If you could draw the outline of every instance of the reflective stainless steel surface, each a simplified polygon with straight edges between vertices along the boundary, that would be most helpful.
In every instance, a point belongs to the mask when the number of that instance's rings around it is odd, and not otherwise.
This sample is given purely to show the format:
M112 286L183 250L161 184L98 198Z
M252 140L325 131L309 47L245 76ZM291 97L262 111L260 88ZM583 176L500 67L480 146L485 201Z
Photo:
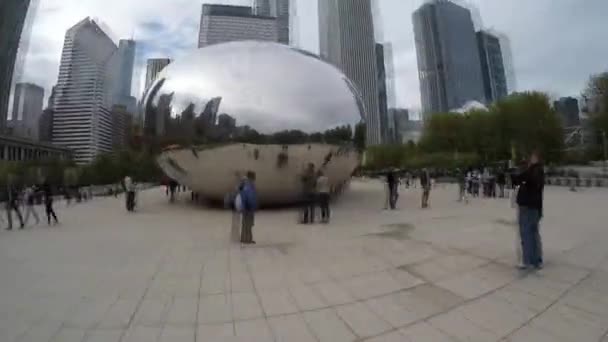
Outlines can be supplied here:
M353 85L339 70L311 54L283 45L273 43L245 41L214 45L197 50L175 61L162 71L144 97L144 131L147 136L182 146L165 152L159 158L159 163L167 174L210 199L219 200L236 185L239 177L249 170L256 172L258 190L262 204L280 204L296 201L300 195L300 176L309 162L326 172L332 185L341 184L348 180L358 161L358 155L352 146L355 127L364 117L362 102Z

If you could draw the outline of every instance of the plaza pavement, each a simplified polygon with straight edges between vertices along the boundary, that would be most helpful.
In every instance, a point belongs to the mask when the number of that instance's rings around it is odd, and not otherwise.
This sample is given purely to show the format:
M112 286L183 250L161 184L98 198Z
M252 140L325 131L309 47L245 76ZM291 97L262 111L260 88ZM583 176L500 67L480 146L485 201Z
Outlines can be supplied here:
M515 270L515 248L514 211L507 200L477 198L468 205L455 202L456 188L448 186L433 190L430 210L419 210L419 189L402 191L398 211L383 211L383 186L375 181L357 181L334 206L331 225L297 226L295 210L268 211L258 214L253 234L259 244L248 248L229 242L230 213L223 211L193 207L184 196L177 204L168 204L163 190L154 189L141 193L139 213L127 214L121 199L105 198L67 208L63 202L57 205L62 224L57 227L38 226L22 231L0 231L0 341L46 342L223 341L482 341L547 341L608 342L608 190L586 189L574 193L562 188L546 188L545 218L542 227L546 266L542 271L525 273Z

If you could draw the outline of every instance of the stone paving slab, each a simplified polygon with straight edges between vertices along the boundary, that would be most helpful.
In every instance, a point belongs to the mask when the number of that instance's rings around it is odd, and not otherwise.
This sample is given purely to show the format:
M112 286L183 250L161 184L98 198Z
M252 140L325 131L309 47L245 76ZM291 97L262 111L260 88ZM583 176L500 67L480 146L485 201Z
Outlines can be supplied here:
M0 342L32 342L243 341L580 341L607 342L608 334L608 213L599 203L608 203L608 189L584 189L575 193L562 188L546 187L546 216L541 225L546 264L542 271L522 273L514 269L516 240L515 213L506 199L473 199L469 205L456 202L457 190L454 186L440 186L431 193L431 210L419 209L419 189L401 190L399 210L383 211L383 186L375 181L356 181L340 200L333 204L331 225L296 225L297 212L290 209L260 212L253 232L258 245L245 247L229 241L231 214L220 210L194 206L187 201L187 193L175 204L169 204L161 188L140 193L138 213L126 213L121 199L99 199L67 208L59 202L60 227L34 226L22 231L0 231Z

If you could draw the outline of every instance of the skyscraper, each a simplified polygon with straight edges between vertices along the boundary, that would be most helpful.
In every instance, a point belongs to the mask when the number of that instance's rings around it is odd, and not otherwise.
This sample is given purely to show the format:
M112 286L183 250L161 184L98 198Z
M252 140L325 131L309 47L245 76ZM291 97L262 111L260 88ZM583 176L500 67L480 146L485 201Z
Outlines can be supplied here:
M396 108L396 93L395 76L394 65L393 48L391 43L384 43L384 54L386 82L387 92L387 102L388 108Z
M171 60L167 58L157 58L153 59L148 59L147 62L146 76L145 85L145 90L147 91L158 75L165 67L171 63Z
M278 34L278 42L284 44L290 45L290 0L254 0L254 6L255 14L257 15L271 17L276 17Z
M13 75L18 48L24 23L30 2L30 0L2 0L0 3L0 131L4 130L6 125Z
M503 57L500 40L497 36L485 31L478 31L476 35L478 44L484 88L486 103L489 104L498 100L508 95L507 81Z
M250 40L270 41L277 42L278 40L277 19L273 17L254 15L251 7L208 4L204 4L201 17L198 48L209 45L233 41Z
M558 100L554 102L554 108L560 116L564 127L571 127L580 125L579 104L577 99L572 97L563 97Z
M470 11L448 0L434 0L423 5L413 13L413 22L420 83L423 114L443 112L462 107L469 101L475 101L484 102L485 98L479 55L473 22Z
M67 31L65 37L60 66L55 98L53 120L53 143L70 148L74 151L74 160L78 163L86 163L91 161L100 153L112 151L112 116L110 112L115 92L113 88L116 83L116 78L119 57L118 49L112 40L95 21L89 18L85 18Z
M18 83L15 87L13 107L12 116L10 121L8 121L8 126L14 135L34 140L39 140L38 127L38 122L43 109L44 89L37 85L29 83Z
M388 108L387 89L385 66L384 46L380 43L376 43L376 56L378 79L378 97L379 113L381 133L381 141L383 144L390 143L391 139L389 135Z
M322 58L331 63L343 71L348 78L352 81L361 95L365 106L366 136L368 145L376 145L382 142L379 112L377 72L374 33L371 4L369 0L319 0L319 13L320 53Z
M131 90L136 46L136 42L133 40L122 39L119 42L116 60L118 65L115 69L117 72L116 79L115 77L116 83L114 87L115 97L113 104L118 104L124 106L129 113L134 113L136 106L136 99L131 94Z

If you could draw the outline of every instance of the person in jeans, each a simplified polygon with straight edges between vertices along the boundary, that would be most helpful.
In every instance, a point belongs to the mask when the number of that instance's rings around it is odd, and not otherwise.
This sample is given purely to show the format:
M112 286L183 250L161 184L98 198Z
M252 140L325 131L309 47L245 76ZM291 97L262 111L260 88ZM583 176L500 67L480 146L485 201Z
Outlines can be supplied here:
M134 211L135 203L135 186L131 178L132 177L126 176L124 179L124 184L126 195L126 209L131 212Z
M316 178L315 167L313 163L309 163L307 168L302 178L302 191L304 198L302 224L310 224L314 223L315 217L315 207L316 201L315 197L316 183Z
M504 199L505 195L506 175L504 169L500 169L497 175L496 180L497 183L499 188L499 197Z
M36 224L40 224L40 220L38 214L35 209L35 204L36 188L33 186L31 186L26 188L24 192L25 208L25 225L29 220L31 214L36 220Z
M518 215L519 227L521 238L523 257L523 263L520 268L526 269L531 267L542 268L543 263L541 238L539 230L539 223L543 216L544 171L537 152L533 152L529 158L528 165L522 173L517 176L517 181L519 188L516 201L519 211Z
M253 240L252 231L252 227L254 226L255 214L258 205L257 200L257 194L255 184L256 174L250 170L247 174L247 179L243 184L240 193L242 217L241 243L246 244L253 244L257 243Z
M398 197L398 178L393 170L390 170L387 174L386 178L387 188L387 198L385 208L386 209L394 210L396 208L396 204Z
M24 229L24 223L23 218L19 209L19 193L14 185L10 184L7 187L7 196L6 209L8 222L8 226L7 230L12 230L13 226L12 213L13 209L16 213L20 223L20 229Z
M421 205L423 209L428 208L428 202L430 194L431 186L431 180L430 175L427 169L425 168L421 171L420 180L421 186L423 190L422 198L422 202Z
M54 220L55 224L58 224L58 220L55 212L53 208L53 193L52 188L49 182L45 181L44 185L43 183L42 191L44 195L45 209L48 221L48 224L51 225L51 216Z
M328 223L330 218L330 207L329 209L330 192L329 179L322 171L318 171L318 176L316 181L317 193L318 198L321 212L321 223Z

